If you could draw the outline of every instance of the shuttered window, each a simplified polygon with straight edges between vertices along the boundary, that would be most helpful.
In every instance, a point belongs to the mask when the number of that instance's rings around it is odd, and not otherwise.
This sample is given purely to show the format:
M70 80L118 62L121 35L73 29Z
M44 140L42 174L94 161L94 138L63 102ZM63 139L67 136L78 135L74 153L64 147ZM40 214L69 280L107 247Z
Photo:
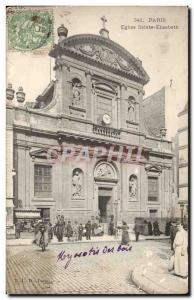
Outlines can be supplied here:
M158 201L159 188L158 183L158 177L150 177L149 175L148 180L148 201Z
M34 195L37 197L47 198L48 197L52 197L52 166L44 165L35 165L34 168Z

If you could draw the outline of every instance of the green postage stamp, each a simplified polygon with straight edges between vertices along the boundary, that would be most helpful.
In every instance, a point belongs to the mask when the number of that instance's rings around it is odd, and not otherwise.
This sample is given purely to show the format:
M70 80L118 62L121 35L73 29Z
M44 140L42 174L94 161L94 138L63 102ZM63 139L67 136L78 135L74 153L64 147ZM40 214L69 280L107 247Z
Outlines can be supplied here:
M43 48L48 47L52 44L52 12L47 10L36 10L30 9L21 10L17 7L16 9L8 7L7 10L8 35L8 49L11 50L23 50L23 51L39 49Z

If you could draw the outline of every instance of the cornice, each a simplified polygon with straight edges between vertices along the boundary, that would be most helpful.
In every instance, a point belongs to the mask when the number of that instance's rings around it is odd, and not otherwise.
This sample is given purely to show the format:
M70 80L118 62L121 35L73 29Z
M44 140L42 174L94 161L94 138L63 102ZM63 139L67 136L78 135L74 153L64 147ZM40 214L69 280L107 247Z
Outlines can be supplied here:
M91 63L97 64L98 66L100 65L104 68L111 70L114 72L116 71L122 74L126 77L131 78L135 81L138 81L145 85L149 80L149 77L139 61L130 53L123 47L115 42L109 39L105 38L101 36L90 34L81 34L79 35L75 35L68 38L62 41L51 50L49 54L51 57L55 57L55 58L62 55L63 53L68 55L72 55L76 57L78 57L87 61ZM119 69L113 66L109 66L103 62L99 62L94 59L93 58L77 52L70 49L67 47L80 43L85 43L83 42L90 43L94 43L99 45L106 46L110 48L124 58L129 62L130 61L134 64L136 69L140 72L141 75L140 78L123 70L117 70Z

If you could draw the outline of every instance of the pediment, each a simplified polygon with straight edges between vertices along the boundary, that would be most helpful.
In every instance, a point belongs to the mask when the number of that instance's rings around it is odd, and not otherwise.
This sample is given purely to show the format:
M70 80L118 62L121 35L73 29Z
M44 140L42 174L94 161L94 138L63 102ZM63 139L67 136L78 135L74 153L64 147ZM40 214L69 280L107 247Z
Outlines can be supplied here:
M29 153L32 158L45 159L50 160L57 159L58 155L58 149L56 148L57 149L48 148L44 147L46 148L35 148L31 149Z
M148 172L161 173L162 171L162 167L158 165L149 165L145 167L145 170Z
M29 154L30 154L31 157L42 158L47 158L48 152L46 149L42 148L35 148L37 149L30 150Z
M72 54L76 54L81 57L86 59L97 63L110 68L124 73L134 80L138 81L145 84L149 81L149 77L143 68L140 60L131 55L128 51L118 44L107 38L101 36L93 35L75 35L64 40L57 45L55 47L50 53L50 56L55 57L60 50L61 55L64 51L67 56L67 52Z

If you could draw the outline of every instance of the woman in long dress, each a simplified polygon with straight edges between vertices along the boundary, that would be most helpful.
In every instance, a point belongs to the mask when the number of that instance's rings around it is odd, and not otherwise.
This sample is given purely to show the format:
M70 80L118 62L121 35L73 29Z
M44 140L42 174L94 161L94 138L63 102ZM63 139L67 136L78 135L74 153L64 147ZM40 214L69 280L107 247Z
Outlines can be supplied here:
M117 227L118 229L122 229L122 234L121 245L129 245L130 240L128 230L129 228L126 222L124 221L123 220L122 225L121 227Z
M62 242L63 240L64 226L63 219L60 218L57 222L56 227L56 234L58 241L58 242Z
M45 249L48 245L48 241L49 241L47 228L46 227L44 223L42 222L44 221L40 221L38 224L37 230L38 230L33 241L37 246L41 247L41 240L43 237L44 243Z
M182 224L178 224L177 226L177 230L178 230L175 237L173 245L174 253L174 271L175 275L185 278L187 278L188 274L188 254L187 250L188 244L188 240L187 233L183 228Z

